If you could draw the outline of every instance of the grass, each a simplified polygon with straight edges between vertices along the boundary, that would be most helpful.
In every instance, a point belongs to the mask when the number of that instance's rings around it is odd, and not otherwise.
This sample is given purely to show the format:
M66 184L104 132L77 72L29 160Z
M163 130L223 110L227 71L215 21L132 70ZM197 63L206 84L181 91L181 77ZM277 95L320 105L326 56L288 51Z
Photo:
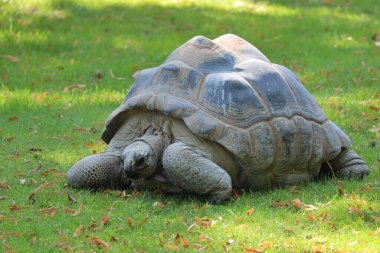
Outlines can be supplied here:
M380 27L380 8L376 0L354 1L289 1L283 0L257 1L183 1L173 0L159 1L85 0L71 1L55 0L45 1L5 0L0 3L0 243L4 252L41 252L66 250L76 252L103 251L147 252L192 251L219 252L256 252L255 249L267 252L380 252L379 118L380 98L379 82L380 78L379 51L371 39ZM105 146L99 139L105 117L120 104L132 82L132 75L136 70L159 65L171 51L198 33L213 38L225 33L234 33L253 43L274 62L290 67L300 78L319 103L327 116L337 124L351 137L354 149L369 165L372 174L363 181L334 181L316 182L296 188L275 189L270 191L241 194L237 200L223 205L210 205L192 196L166 196L149 192L115 191L94 193L70 189L65 184L64 174L73 163L92 152L101 152ZM295 199L312 205L319 210L298 209ZM69 85L74 85L71 91L67 91Z

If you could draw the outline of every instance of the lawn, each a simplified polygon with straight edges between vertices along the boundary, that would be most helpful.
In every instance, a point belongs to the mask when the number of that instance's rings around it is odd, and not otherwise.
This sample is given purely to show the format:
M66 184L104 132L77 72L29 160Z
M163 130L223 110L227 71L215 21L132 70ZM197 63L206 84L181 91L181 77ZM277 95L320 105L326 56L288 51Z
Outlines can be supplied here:
M380 48L371 38L380 31L380 6L377 0L350 1L318 0L293 1L281 0L257 1L133 0L2 0L0 4L0 248L5 252L49 252L58 251L81 252L158 252L185 251L224 252L380 252ZM170 52L195 35L203 35L212 39L226 33L237 34L256 46L273 62L284 65L293 70L316 99L327 116L344 130L352 140L353 148L368 164L371 170L370 176L361 182L328 180L295 187L250 193L239 193L238 199L222 205L211 205L193 196L174 196L148 192L108 190L94 193L67 188L65 174L72 164L84 156L101 152L106 146L100 139L105 120L109 113L119 105L133 82L132 75L135 71L161 64Z

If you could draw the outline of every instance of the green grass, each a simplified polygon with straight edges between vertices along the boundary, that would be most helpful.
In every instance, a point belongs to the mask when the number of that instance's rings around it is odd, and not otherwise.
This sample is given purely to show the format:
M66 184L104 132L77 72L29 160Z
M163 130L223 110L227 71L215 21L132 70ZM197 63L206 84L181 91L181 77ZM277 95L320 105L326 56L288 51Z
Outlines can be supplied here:
M380 31L380 7L377 0L349 1L319 0L311 1L222 1L161 1L83 0L73 1L53 0L15 1L0 1L0 250L12 252L42 252L67 250L77 252L101 251L102 248L90 244L91 238L98 237L109 245L109 252L166 252L175 250L193 252L199 250L210 252L254 252L253 248L271 252L349 252L380 252L380 246L380 169L379 114L380 102L380 48L376 47L371 37ZM63 175L73 163L92 152L101 152L105 146L99 139L106 116L119 105L133 81L132 75L136 70L159 65L171 51L192 37L199 34L213 38L225 33L234 33L253 43L274 62L288 66L297 74L322 107L327 116L341 127L352 139L354 149L369 165L372 174L362 182L346 181L341 184L331 180L299 186L299 194L290 188L243 194L235 201L222 205L209 205L192 196L165 196L148 192L137 194L127 191L125 199L115 190L108 194L74 190L67 187ZM318 208L310 211L292 206L277 208L271 206L274 200L286 203L297 198ZM75 84L86 84L85 88L66 92L65 87ZM80 225L84 225L84 231L74 238L74 232ZM47 182L53 182L42 187L29 199L31 193ZM82 202L83 206L75 217L70 210L78 210ZM68 201L68 193L77 200ZM245 212L254 207L251 216ZM101 73L101 78L94 78L97 72ZM40 166L40 171L31 172Z

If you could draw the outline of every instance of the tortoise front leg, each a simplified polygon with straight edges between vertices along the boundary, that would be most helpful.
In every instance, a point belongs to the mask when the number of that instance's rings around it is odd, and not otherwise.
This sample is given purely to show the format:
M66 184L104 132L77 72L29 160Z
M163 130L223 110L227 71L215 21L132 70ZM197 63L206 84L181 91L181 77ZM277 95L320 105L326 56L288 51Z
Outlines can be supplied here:
M93 189L115 187L120 188L124 188L129 186L130 182L122 173L120 156L118 156L107 153L102 153L89 156L82 159L73 165L67 173L67 177L68 185L75 188L86 188Z
M203 156L192 147L180 142L170 145L165 151L163 157L163 166L170 182L188 192L206 196L207 200L214 203L219 203L228 200L230 197L232 189L231 179L227 172L210 160Z

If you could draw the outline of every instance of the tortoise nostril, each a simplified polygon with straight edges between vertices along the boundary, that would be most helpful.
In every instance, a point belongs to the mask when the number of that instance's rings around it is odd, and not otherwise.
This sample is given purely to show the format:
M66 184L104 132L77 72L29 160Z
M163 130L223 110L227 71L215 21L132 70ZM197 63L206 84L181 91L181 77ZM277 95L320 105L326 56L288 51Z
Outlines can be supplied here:
M135 161L135 165L138 166L139 166L143 165L145 160L144 157L140 156L141 157L137 157Z

